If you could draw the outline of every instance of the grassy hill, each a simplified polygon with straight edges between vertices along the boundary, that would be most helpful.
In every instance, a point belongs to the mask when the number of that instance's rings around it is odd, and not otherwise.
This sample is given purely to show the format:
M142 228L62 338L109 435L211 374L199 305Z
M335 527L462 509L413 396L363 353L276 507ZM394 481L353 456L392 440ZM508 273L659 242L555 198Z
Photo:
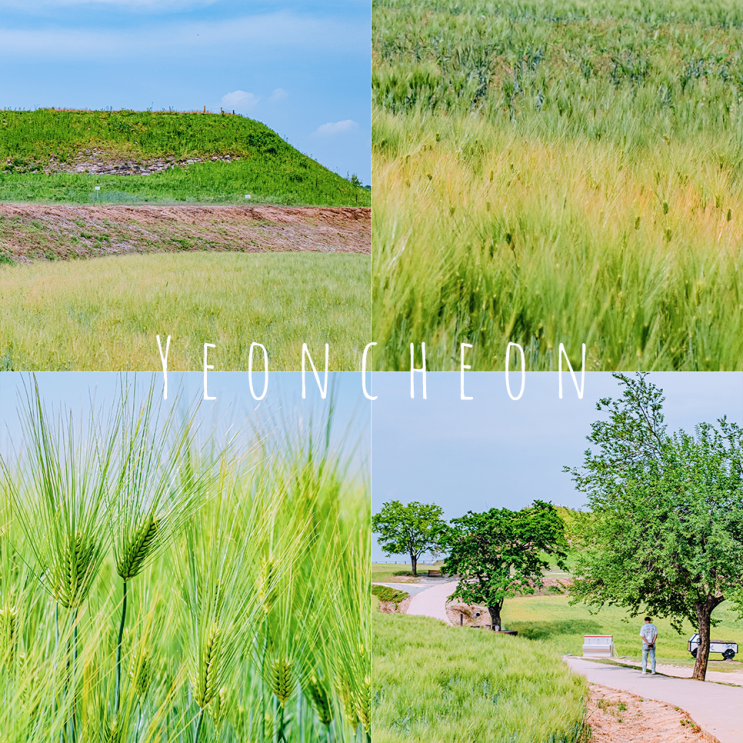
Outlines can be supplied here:
M109 202L151 202L156 201L243 202L249 193L252 203L370 206L370 192L334 173L292 147L263 123L232 114L119 111L74 111L45 109L33 111L0 111L0 201Z

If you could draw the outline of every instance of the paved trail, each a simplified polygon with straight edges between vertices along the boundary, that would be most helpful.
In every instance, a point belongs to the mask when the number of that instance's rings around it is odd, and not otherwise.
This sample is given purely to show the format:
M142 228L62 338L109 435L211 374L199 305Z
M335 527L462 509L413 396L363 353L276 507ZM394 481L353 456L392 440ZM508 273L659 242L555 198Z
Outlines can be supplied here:
M701 726L723 743L743 743L743 688L660 675L643 675L639 670L597 663L570 656L564 659L572 670L585 676L593 683L669 704L684 710ZM427 616L449 623L445 608L448 599L457 586L457 581L451 581L424 590L412 596L407 613L411 615Z
M648 674L644 675L638 670L597 663L570 656L564 659L572 670L585 676L591 682L670 704L686 711L697 723L723 743L743 743L743 688L725 686L720 684Z
M408 615L426 616L441 620L449 624L445 608L447 600L457 587L459 581L449 581L418 593L412 597L407 612Z

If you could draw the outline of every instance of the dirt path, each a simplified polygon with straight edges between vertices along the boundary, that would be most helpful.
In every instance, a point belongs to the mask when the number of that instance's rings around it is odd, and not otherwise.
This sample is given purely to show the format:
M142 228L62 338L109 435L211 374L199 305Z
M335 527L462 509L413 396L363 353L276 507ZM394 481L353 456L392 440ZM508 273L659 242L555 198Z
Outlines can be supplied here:
M701 730L685 711L668 704L596 684L589 683L589 697L587 707L587 721L591 730L590 743L627 743L631 741L646 741L650 743L701 743L700 736L712 740L710 736L700 735Z
M248 252L269 251L316 251L330 253L371 253L371 210L367 208L337 207L220 206L190 205L68 205L0 204L0 263L68 259L136 252L170 252L197 250Z
M458 581L449 581L433 587L432 587L418 593L412 597L406 613L410 615L426 616L438 619L449 625L449 622L446 611L446 604L449 597L454 591L458 585Z
M727 686L720 684L648 674L644 675L638 670L602 664L569 656L564 659L572 670L585 676L592 683L671 705L687 712L694 721L722 743L741 743L743 739L743 688Z

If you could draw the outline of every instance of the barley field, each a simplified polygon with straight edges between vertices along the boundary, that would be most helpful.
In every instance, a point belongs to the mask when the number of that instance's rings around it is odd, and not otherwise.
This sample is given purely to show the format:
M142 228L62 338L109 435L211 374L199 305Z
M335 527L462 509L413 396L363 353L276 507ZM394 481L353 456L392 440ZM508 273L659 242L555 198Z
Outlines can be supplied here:
M30 265L0 266L0 371L55 370L120 370L153 371L162 369L155 336L170 337L169 369L184 371L203 369L203 343L215 343L209 357L216 370L247 371L252 341L265 345L271 371L301 370L302 343L306 343L318 368L324 368L324 343L330 344L329 365L330 371L354 371L360 368L361 356L370 332L369 256L361 255L331 255L316 253L195 253L119 256L78 261L37 262ZM253 362L262 370L262 357L257 351Z
M449 627L434 619L373 611L373 667L374 689L372 716L375 743L399 743L424 740L428 743L467 743L474 740L493 741L572 743L582 740L587 692L585 679L570 672L558 656L541 643L467 628Z
M593 0L415 1L373 0L373 335L379 344L374 366L389 370L409 369L409 343L425 342L429 369L458 369L460 343L473 344L465 362L480 370L503 369L507 342L520 343L530 370L556 369L559 344L563 343L574 365L580 366L581 344L587 345L587 368L599 370L737 370L743 368L743 253L740 247L743 236L743 8L730 0L660 0L656 2Z
M0 545L0 716L4 741L109 741L260 742L370 741L369 512L367 487L349 468L349 459L327 447L329 418L316 429L299 431L289 420L273 421L277 435L229 439L203 428L194 406L181 399L168 408L158 402L151 389L144 398L122 384L120 399L97 403L90 418L47 406L29 379L20 400L21 434L3 460Z

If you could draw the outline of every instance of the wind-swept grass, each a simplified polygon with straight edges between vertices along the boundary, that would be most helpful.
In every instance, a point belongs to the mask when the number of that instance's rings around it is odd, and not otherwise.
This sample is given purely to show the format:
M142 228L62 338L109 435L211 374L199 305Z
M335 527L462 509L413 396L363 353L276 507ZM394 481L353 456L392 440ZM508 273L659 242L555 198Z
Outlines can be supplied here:
M508 341L523 345L529 370L555 369L560 342L576 361L585 342L591 369L733 370L741 368L740 320L743 303L740 242L743 237L743 192L739 175L743 154L740 111L743 75L741 11L735 3L668 0L658 3L556 0L548 2L471 3L464 8L451 2L376 0L373 14L374 336L379 345L374 364L381 369L408 369L410 343L426 341L429 369L458 369L460 342L473 344L465 362L480 370L503 368Z
M292 435L252 436L233 448L194 434L189 413L155 425L156 408L150 395L138 406L124 394L110 405L96 405L95 424L84 422L91 435L78 440L75 416L50 414L30 389L28 414L50 438L39 450L48 455L39 466L31 427L18 443L19 457L6 459L0 539L0 724L7 741L91 740L146 741L354 741L364 735L370 640L359 651L359 639L368 627L368 602L358 603L368 585L369 502L365 484L349 471L345 457L320 444L308 444L308 434L291 421L273 420ZM150 541L143 560L125 560L134 533L126 525L154 516L164 535ZM81 505L74 513L74 563L64 541L47 538L63 528L66 502ZM68 585L80 573L79 587L55 594L57 551L64 556ZM93 569L77 570L88 551L77 548L96 543ZM121 581L135 581L123 623ZM348 715L343 689L355 691L356 708ZM58 472L70 473L69 481L60 476L45 490L36 487L35 471L42 486ZM49 512L34 530L28 514L40 514ZM348 665L348 648L353 648L362 662ZM171 468L165 453L182 453ZM199 494L184 504L181 499L195 488ZM165 428L165 444L151 437ZM185 515L171 510L177 502Z
M570 672L565 664L545 646L530 641L467 628L448 627L436 620L374 611L373 615L374 685L373 725L375 743L392 743L424 740L431 743L456 743L475 740L531 742L544 741L572 743L580 739L584 728L586 688L585 679Z

